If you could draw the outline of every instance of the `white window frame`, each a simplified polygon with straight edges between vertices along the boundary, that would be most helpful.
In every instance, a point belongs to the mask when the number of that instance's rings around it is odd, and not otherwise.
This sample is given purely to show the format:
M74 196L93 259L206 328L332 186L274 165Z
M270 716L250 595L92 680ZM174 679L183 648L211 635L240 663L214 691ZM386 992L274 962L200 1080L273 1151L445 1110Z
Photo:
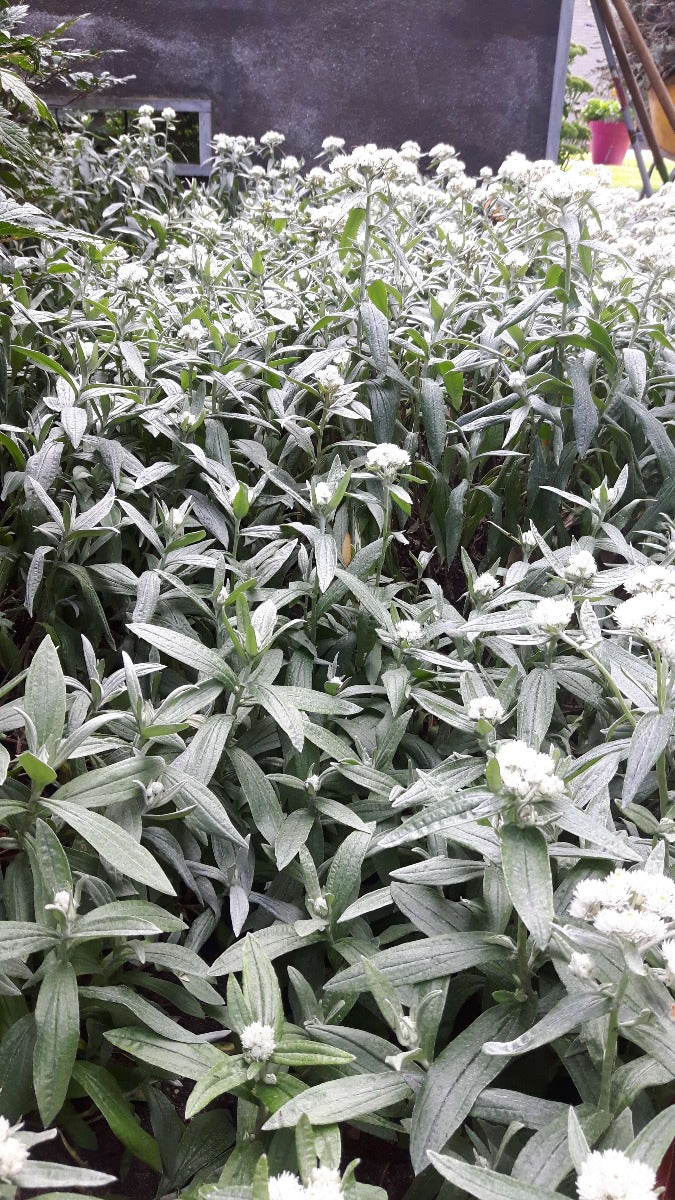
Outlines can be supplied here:
M48 102L55 112L71 110L98 112L116 112L121 111L136 112L144 105L150 105L158 112L167 107L173 108L178 113L197 113L199 118L199 147L200 159L199 163L174 162L175 175L206 177L211 173L207 162L212 156L212 106L210 100L164 97L160 99L154 96L111 96L103 93L82 99L71 99Z

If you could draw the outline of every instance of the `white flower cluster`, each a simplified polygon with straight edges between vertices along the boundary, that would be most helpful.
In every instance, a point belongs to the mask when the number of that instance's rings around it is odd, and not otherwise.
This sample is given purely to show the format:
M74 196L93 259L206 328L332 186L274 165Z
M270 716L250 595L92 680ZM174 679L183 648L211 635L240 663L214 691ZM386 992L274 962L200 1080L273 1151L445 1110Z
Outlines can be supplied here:
M569 556L563 572L564 576L570 583L587 584L591 582L597 574L597 565L593 554L588 551L582 550Z
M241 1031L241 1042L244 1053L252 1060L264 1062L268 1061L277 1046L273 1027L255 1020Z
M631 1159L622 1151L610 1149L591 1152L583 1164L576 1181L578 1200L657 1200L656 1174L647 1164Z
M366 468L390 480L394 479L396 475L410 465L410 456L406 451L393 444L385 443L368 451L366 458Z
M4 1117L0 1117L0 1181L12 1183L16 1181L29 1156L28 1149L20 1139L15 1136L18 1126L11 1126L9 1121Z
M627 590L633 592L629 599L619 604L611 615L621 631L636 633L650 642L671 661L675 661L675 594L670 590L673 586L671 577L668 573L674 569L656 566L652 573L648 567L642 574L648 576L652 586L643 586L640 575L632 575L626 582Z
M520 799L533 801L558 797L564 792L564 781L555 775L555 763L551 757L535 750L522 740L515 739L500 743L495 755L504 789Z
M216 154L222 156L229 155L234 158L244 157L253 153L255 149L255 139L251 137L229 135L224 133L219 133L214 136L213 141L213 146Z
M574 614L575 608L573 600L566 598L542 598L534 607L530 615L530 619L535 629L552 635L560 633L568 626Z
M480 600L487 599L497 591L499 587L499 583L495 576L488 571L477 576L473 583L473 592L475 597Z
M344 381L342 375L337 367L331 364L325 368L316 371L314 377L319 388L329 395L333 395L337 393L343 385Z
M208 334L206 327L198 319L194 318L178 330L178 338L191 347L198 347Z
M350 182L362 185L363 181L373 177L382 178L389 181L397 181L416 180L418 174L416 164L396 150L388 148L379 148L374 144L370 143L355 148L350 155L339 154L330 163L329 171L342 182Z
M399 643L411 646L422 644L426 639L426 634L424 628L418 621L411 619L406 619L397 622L394 628L394 633L396 638Z
M269 149L273 149L281 145L285 142L285 135L271 129L263 134L260 139L260 144Z
M670 599L675 601L675 566L651 563L629 576L626 580L624 586L626 591L633 595L658 592L665 595Z
M269 1182L269 1200L343 1200L344 1194L342 1190L339 1171L331 1168L321 1166L313 1169L306 1188L298 1177L290 1172L283 1172L280 1176L270 1177Z
M135 262L122 263L118 268L116 279L118 287L126 291L130 291L141 285L147 280L148 274L147 270L142 264Z
M618 868L603 879L583 879L576 886L569 911L571 917L590 921L598 931L638 944L662 940L668 932L668 922L675 922L675 882L666 876L641 870L629 870Z
M314 492L317 506L323 508L329 505L334 495L334 490L328 482L322 481L315 484Z
M470 720L478 722L484 720L493 725L495 725L502 721L505 715L504 709L498 698L488 695L475 697L470 700L468 706L468 713Z

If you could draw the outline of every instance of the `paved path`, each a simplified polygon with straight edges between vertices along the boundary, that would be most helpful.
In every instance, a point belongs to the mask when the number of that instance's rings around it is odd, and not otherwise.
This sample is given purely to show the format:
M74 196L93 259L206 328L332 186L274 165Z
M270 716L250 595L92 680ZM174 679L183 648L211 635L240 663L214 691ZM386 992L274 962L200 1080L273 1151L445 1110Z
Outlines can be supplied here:
M598 86L598 81L596 73L599 67L606 65L603 51L589 0L575 0L572 40L586 46L588 53L584 56L577 58L574 64L574 72Z

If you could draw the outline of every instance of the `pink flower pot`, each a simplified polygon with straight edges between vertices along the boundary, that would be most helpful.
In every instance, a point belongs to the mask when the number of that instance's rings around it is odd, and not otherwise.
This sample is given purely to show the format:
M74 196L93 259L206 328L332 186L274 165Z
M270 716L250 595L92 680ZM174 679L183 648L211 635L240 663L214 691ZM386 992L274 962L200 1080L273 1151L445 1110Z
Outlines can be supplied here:
M630 137L623 121L611 122L596 120L591 120L589 124L591 131L591 152L592 162L597 165L622 165L627 151L630 145Z

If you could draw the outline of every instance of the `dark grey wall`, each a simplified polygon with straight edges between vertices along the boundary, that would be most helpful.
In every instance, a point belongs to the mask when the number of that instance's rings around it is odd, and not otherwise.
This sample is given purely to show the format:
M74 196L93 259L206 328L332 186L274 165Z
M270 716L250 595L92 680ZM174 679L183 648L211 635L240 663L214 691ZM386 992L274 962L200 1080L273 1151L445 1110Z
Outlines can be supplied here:
M32 26L44 28L78 12L91 12L73 31L80 45L126 49L109 64L117 74L136 73L127 91L136 97L211 99L213 106L213 131L259 135L271 126L287 134L287 151L313 155L326 134L344 135L349 145L367 141L393 146L410 137L427 147L442 139L458 146L472 171L485 164L496 166L509 150L518 149L535 158L552 151L561 95L553 96L557 49L560 80L566 62L565 25L567 0L43 0L30 9Z

